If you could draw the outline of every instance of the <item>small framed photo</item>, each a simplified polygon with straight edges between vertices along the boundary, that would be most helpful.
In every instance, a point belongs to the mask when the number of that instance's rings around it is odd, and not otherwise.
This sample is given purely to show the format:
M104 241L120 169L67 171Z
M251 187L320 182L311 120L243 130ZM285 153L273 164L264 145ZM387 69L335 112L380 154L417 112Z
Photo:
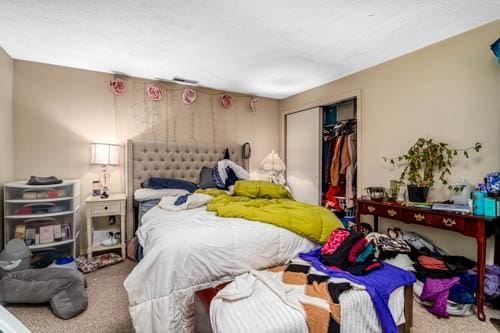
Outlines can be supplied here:
M96 180L92 182L92 195L97 197L101 195L101 185L99 180Z

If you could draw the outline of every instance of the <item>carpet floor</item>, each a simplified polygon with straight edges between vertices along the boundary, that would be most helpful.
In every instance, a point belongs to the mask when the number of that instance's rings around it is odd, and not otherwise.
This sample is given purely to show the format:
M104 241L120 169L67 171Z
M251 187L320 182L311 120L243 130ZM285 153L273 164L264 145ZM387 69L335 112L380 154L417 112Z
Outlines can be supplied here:
M70 320L62 320L53 315L48 306L11 306L7 308L17 317L34 333L43 332L60 333L99 332L108 333L121 332L134 332L128 310L128 302L126 293L123 286L123 281L134 266L133 261L127 260L122 263L108 267L87 275L89 302L87 310L80 315ZM466 317L452 317L448 319L439 319L429 313L419 304L414 302L414 322L411 332L418 333L438 332L443 333L473 332L478 333L493 333L498 332L489 321L490 317L500 318L500 311L485 309L488 318L486 322L481 322L472 316Z

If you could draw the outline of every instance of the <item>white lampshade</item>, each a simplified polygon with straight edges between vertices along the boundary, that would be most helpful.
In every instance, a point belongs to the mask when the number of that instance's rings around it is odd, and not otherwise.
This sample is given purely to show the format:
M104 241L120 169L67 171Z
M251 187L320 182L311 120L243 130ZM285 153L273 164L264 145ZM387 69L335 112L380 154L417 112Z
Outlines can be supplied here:
M111 144L95 143L91 143L91 164L106 165L119 165L119 153L120 147L119 145Z
M278 154L274 152L274 150L266 156L263 160L260 165L260 168L267 171L274 171L279 172L283 171L287 168L286 167L284 163L281 159Z

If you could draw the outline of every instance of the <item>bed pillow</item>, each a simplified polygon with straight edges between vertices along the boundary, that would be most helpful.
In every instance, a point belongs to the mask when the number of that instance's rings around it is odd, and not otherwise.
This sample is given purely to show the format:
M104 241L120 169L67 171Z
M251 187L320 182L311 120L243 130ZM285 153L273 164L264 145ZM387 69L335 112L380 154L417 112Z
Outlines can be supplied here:
M243 168L234 162L228 159L224 159L217 162L213 175L216 186L221 189L225 189L229 186L234 184L237 179L246 180L250 179L249 173ZM231 173L228 176L228 170ZM231 176L231 179L228 178Z
M237 181L234 186L234 196L243 196L251 198L279 199L293 199L293 197L286 187L280 184L277 184L265 181L253 181L246 180L242 181Z
M182 189L192 193L197 189L197 185L192 182L180 179L168 178L155 177L151 177L142 183L141 185L143 188L158 189Z
M167 188L158 189L146 188L137 189L134 193L134 199L140 202L152 200L160 199L165 196L175 196L175 197L184 195L190 193L189 191L181 189Z
M199 187L202 189L212 188L216 188L216 185L214 181L213 173L214 169L213 168L203 167L201 171L200 172L199 183Z
M163 197L159 203L159 207L165 210L172 211L180 211L184 210L197 208L205 205L213 199L213 197L209 195L200 193L187 194L185 201L184 199L180 205L178 201L181 197Z

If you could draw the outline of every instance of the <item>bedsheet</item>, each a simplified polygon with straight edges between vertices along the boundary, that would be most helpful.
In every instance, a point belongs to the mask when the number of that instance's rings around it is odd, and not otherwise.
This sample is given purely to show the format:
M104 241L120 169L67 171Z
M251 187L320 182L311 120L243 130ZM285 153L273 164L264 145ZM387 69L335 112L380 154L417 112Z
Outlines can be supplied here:
M124 284L129 300L129 308L134 327L137 332L193 332L193 297L195 291L211 287L232 279L236 276L253 269L263 269L281 264L303 252L312 249L316 244L287 230L268 224L237 218L226 218L218 217L204 207L178 212L167 212L158 207L151 208L143 217L142 225L137 232L139 240L144 249L144 257L125 280Z

